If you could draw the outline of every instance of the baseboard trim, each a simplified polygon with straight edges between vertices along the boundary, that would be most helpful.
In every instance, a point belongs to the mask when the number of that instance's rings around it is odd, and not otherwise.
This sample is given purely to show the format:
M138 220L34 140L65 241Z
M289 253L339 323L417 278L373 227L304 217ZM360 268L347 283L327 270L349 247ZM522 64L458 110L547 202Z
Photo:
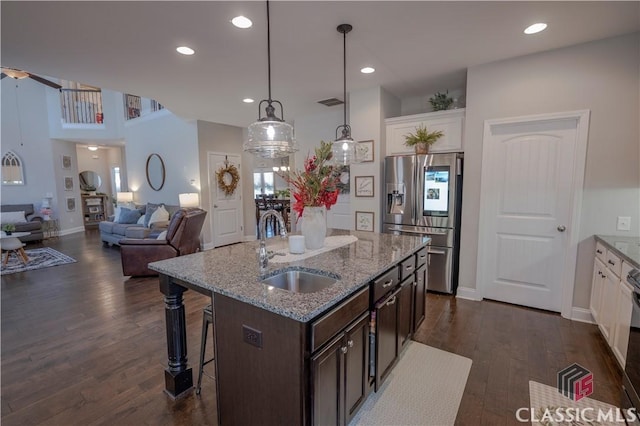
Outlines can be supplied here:
M257 239L256 235L245 235L243 241L246 242L256 241Z
M60 230L58 234L59 236L63 236L75 233L84 232L85 230L84 226L82 227L78 227L61 230Z
M478 289L467 287L458 287L457 290L456 297L458 298L471 300L478 301L482 300L482 298L477 290Z
M582 322L586 323L595 324L595 322L589 309L581 308L577 307L573 307L571 311L571 320Z
M203 251L210 250L216 247L214 245L211 241L211 243L207 243L203 245L202 249Z

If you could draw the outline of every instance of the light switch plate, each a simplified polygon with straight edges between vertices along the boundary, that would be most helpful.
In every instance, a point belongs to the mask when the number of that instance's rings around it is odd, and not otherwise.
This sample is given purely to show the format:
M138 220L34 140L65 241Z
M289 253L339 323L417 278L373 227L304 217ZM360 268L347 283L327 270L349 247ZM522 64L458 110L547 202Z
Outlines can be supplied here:
M630 231L631 227L631 217L618 216L617 221L617 230L624 231Z

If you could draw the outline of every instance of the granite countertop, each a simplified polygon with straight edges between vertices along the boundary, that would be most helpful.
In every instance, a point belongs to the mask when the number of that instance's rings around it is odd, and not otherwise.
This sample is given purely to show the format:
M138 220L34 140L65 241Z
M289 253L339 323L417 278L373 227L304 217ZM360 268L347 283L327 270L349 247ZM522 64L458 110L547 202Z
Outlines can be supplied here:
M595 235L596 241L600 241L606 245L608 249L611 249L622 258L633 265L636 268L640 268L640 237L609 236L599 235Z
M237 299L301 322L307 322L365 286L374 278L424 246L431 240L427 237L384 234L353 231L329 230L328 235L354 235L357 241L302 260L280 263L270 261L266 272L260 274L257 258L258 241L236 244L181 257L150 263L148 268L184 281L203 289ZM271 288L261 283L260 279L291 267L316 271L323 271L326 275L337 274L340 278L336 283L325 289L314 293L296 293L276 288ZM287 244L279 236L268 239L267 246L268 250L281 251Z

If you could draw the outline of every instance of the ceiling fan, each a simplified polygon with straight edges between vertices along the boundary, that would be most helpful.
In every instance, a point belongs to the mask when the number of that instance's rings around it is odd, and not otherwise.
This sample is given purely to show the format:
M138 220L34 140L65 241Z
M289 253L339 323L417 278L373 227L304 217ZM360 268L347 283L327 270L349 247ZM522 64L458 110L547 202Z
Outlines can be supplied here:
M5 67L1 67L0 80L8 76L9 77L16 79L30 78L38 82L46 85L55 89L60 89L63 87L58 84L46 79L22 70L11 68Z

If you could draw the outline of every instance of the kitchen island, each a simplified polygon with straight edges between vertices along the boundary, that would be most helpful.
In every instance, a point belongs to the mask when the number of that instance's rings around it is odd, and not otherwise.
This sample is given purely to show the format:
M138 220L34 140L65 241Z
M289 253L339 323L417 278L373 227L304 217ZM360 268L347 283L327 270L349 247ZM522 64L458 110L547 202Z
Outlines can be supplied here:
M185 315L182 294L190 288L212 298L214 310L215 363L219 424L313 424L324 418L350 419L355 412L351 409L360 406L382 374L370 375L370 322L370 313L379 297L387 292L385 306L394 306L394 319L418 312L410 303L422 300L422 317L424 317L424 286L426 282L426 247L430 238L361 232L330 230L329 236L355 236L356 241L311 257L286 263L270 261L266 271L259 271L257 256L258 242L243 243L149 264L149 268L160 272L160 290L165 296L168 366L165 372L166 391L176 398L193 387L192 370L187 366ZM299 293L264 285L262 279L287 270L307 271L332 277L337 281L324 289L311 293ZM343 375L350 364L362 380L351 381L335 392L343 398L353 394L356 402L343 404L321 395L332 382L317 375L328 365ZM409 283L412 289L420 280L414 272L420 264L423 278L418 297L401 298L400 281ZM400 328L394 324L380 331L380 338ZM269 243L282 248L277 236ZM402 343L397 344L396 358ZM358 356L348 363L353 353Z

